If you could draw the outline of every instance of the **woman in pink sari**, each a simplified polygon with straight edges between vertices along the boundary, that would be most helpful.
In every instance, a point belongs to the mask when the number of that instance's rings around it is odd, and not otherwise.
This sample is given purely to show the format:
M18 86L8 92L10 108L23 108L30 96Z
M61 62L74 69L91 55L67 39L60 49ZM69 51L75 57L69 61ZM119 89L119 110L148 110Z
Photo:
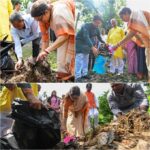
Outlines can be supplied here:
M48 103L50 104L50 108L54 109L57 113L60 113L60 99L57 95L56 91L54 91L56 90L52 91L51 95L48 99Z
M131 40L129 41L128 41L125 47L127 53L127 57L128 69L128 73L131 74L137 74L137 58L136 47L136 43Z

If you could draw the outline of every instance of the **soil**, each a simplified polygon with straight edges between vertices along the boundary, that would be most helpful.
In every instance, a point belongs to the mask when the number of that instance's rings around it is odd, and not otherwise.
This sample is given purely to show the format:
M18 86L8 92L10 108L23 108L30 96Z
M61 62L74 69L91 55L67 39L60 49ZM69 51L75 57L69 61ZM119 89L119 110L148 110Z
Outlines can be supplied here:
M57 144L56 148L59 149L77 149L86 150L84 149L93 150L97 149L100 150L150 150L150 115L145 112L141 112L136 110L133 110L127 114L123 117L118 118L118 120L114 122L114 121L106 125L101 126L101 125L92 130L87 133L85 138L83 142L79 141L77 143L73 143L68 147L64 147L66 146L62 143Z
M41 62L37 62L36 64L31 64L28 59L27 59L24 64L23 68L22 68L18 71L10 72L12 73L6 72L4 74L4 71L1 75L1 77L0 82L3 83L8 83L25 82L56 82L56 72L52 71L49 63L45 60Z
M145 112L141 112L136 110L134 110L130 112L123 117L118 118L118 121L116 122L112 122L109 124L104 126L100 126L95 129L95 131L93 131L93 130L86 135L86 139L85 143L80 147L83 149L90 149L109 150L142 150L140 149L146 150L150 150L150 118L149 114Z

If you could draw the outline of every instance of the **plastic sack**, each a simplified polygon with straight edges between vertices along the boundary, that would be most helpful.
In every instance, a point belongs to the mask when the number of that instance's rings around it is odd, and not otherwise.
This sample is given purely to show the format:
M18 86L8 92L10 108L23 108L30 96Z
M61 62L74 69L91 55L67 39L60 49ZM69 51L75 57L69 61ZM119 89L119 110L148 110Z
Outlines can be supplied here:
M46 149L54 147L61 139L60 128L60 123L58 114L53 110L51 109L47 110L44 108L40 110L36 110L30 107L28 101L24 101L19 99L16 100L15 99L12 105L12 112L10 116L11 118L15 119L15 123L13 127L13 132L19 146L19 148L24 149Z
M0 147L2 150L4 149L13 150L11 149L16 150L20 148L18 146L16 140L13 134L11 133L10 133L6 135L1 138L0 139Z
M14 70L15 66L15 64L11 57L7 54L8 55L6 55L2 57L1 56L0 63L0 70Z
M66 145L70 143L71 142L75 142L76 140L77 139L73 136L66 136L63 141Z
M110 54L113 55L115 50L113 46L114 45L109 45L108 48Z
M105 74L106 72L106 67L105 66L106 62L106 58L100 55L95 59L95 65L94 63L93 71L98 74Z

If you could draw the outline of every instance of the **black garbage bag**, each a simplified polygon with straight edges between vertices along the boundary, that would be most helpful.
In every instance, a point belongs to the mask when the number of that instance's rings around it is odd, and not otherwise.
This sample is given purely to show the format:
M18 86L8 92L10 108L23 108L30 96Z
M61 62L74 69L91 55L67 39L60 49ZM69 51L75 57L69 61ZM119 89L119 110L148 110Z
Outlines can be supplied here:
M0 70L14 70L15 66L15 64L11 57L7 54L5 55L4 56L0 58Z
M47 110L44 108L40 110L36 110L30 107L30 106L29 102L20 100L21 99L15 99L12 105L12 112L10 116L11 118L15 119L15 122L13 128L13 132L18 144L21 149L45 149L52 148L61 140L60 127L60 122L58 114L53 110L51 109Z
M16 140L13 134L12 133L8 133L10 134L4 135L4 136L0 138L0 149L3 149L1 150L5 149L12 150L16 150L20 148L18 146Z
M1 42L0 40L0 70L14 70L15 66L15 64L11 57L9 56L8 51L12 49L14 47L14 43L10 42L6 42L5 40L7 39L7 35Z

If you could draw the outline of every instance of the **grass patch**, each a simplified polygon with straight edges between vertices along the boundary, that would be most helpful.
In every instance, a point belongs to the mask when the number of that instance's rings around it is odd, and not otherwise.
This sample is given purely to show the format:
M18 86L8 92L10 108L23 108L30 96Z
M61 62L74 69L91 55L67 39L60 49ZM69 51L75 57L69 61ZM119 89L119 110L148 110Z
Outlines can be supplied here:
M56 58L57 60L57 53L58 52L54 51L52 52L48 55L47 59L51 66L52 71L53 70L56 70L57 69L57 65L56 60L57 62ZM30 41L30 43L25 45L25 46L22 47L23 51L23 59L25 60L31 56L32 56L32 44ZM16 62L16 59L13 53L12 56L12 57L15 62Z

